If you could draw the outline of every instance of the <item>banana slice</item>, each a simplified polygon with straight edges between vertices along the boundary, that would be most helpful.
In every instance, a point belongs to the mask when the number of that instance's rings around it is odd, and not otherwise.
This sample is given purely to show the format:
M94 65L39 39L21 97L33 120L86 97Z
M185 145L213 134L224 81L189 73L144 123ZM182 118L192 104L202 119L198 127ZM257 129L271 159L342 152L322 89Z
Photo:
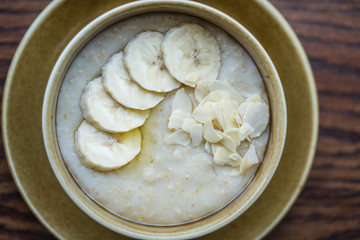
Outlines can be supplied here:
M110 171L121 167L135 158L140 151L141 147L141 134L138 128L132 130L128 132L111 134L100 131L85 121L83 121L77 130L75 136L75 149L80 159L85 166L101 171Z
M151 108L157 105L164 97L164 93L157 93L148 91L142 88L136 83L132 81L123 64L123 51L114 55L110 58L106 64L102 69L103 82L103 86L108 93L119 103L126 107L136 109L143 110Z
M164 58L165 64L171 74L179 81L191 87L195 87L196 83L202 80L214 80L217 78L221 65L220 61L221 61L219 44L213 35L203 27L198 24L192 23L187 23L173 28L168 31L161 46Z
M147 31L139 34L139 35L128 43L125 49L124 58L124 63L128 70L132 79L138 83L139 85L148 90L158 92L168 92L179 87L180 85L169 73L165 66L160 48L161 43L164 37L162 33L158 32Z
M85 87L81 98L80 105L84 118L90 123L101 130L113 133L120 132L125 132L143 125L145 121L148 117L150 112L149 110L141 110L129 109L122 106L113 100L105 91L102 85L102 79L101 77L89 82Z

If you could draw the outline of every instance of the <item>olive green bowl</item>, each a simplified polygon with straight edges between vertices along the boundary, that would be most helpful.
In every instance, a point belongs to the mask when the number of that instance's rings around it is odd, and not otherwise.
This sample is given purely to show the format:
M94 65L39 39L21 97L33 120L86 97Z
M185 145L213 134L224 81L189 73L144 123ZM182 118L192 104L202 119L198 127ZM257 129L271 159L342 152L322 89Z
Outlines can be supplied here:
M173 239L194 238L214 231L231 222L243 213L257 200L271 180L280 161L285 141L287 121L285 99L281 83L276 70L271 60L261 45L242 25L223 13L215 9L199 3L187 1L138 1L115 8L98 17L79 32L66 47L58 59L51 73L46 89L43 103L42 118L42 128L45 148L52 168L58 180L69 197L89 216L104 226L116 232L135 238L158 239ZM129 17L152 12L173 12L186 14L203 19L223 29L236 39L248 52L256 64L263 78L270 103L270 136L264 158L251 182L241 194L222 209L206 217L189 223L173 226L151 226L138 223L121 218L108 211L87 196L75 181L68 170L61 156L56 133L56 108L59 90L68 68L80 50L98 33L115 23Z

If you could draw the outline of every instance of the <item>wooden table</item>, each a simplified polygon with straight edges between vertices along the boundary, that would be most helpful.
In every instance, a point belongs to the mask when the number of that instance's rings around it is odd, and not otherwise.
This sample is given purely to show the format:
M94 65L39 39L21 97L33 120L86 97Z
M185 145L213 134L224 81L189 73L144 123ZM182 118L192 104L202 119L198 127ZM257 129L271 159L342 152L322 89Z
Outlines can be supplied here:
M271 0L290 23L299 37L310 59L314 73L318 90L320 107L320 131L317 152L312 170L308 181L301 195L293 207L284 219L266 239L360 239L360 0L307 0L303 1L293 0ZM53 238L42 225L38 222L22 199L11 177L3 149L0 150L0 239L49 239ZM2 91L10 62L19 42L32 22L50 0L0 0L0 78Z

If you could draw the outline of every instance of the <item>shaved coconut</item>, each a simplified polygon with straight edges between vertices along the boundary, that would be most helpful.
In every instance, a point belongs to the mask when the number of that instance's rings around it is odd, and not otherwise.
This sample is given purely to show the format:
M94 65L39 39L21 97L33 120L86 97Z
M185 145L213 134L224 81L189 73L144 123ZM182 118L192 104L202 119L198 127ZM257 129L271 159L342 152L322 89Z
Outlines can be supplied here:
M237 110L241 117L243 117L245 114L245 112L248 108L250 103L261 103L262 101L260 96L256 95L251 95L251 96L247 98L245 102L244 102L239 106Z
M217 148L222 146L220 145L222 144L216 143L211 143L211 150L213 154L214 154Z
M260 96L258 95L252 95L246 99L248 100L246 101L253 103L258 103L262 102L262 100Z
M222 81L217 80L213 81L209 84L208 89L211 91L221 91L227 94L235 101L239 104L243 102L244 100L241 94L233 88L230 84L225 81Z
M254 130L254 128L253 128L246 122L244 122L242 126L239 128L240 140L242 141L250 135Z
M214 153L214 162L219 165L222 165L229 164L231 160L230 161L229 155L232 153L229 150L224 147L218 146L220 147L216 147Z
M213 108L214 102L206 102L203 106L211 108Z
M206 141L205 144L205 146L204 147L207 153L212 154L211 148L211 144L210 143Z
M265 129L268 123L269 119L269 109L267 104L263 103L251 103L244 117L244 121L249 123L254 129L254 130L250 135L251 139L252 138L260 136Z
M190 140L188 134L181 130L179 130L172 133L165 138L165 142L170 145L171 144L176 144L186 146L190 144Z
M236 152L236 148L237 146L235 142L231 137L224 133L220 132L220 134L223 138L220 142L228 149L232 152Z
M168 128L177 130L181 128L186 118L191 118L191 116L189 113L185 113L181 110L177 109L173 111L172 112L169 118Z
M212 121L209 120L205 122L203 132L203 136L205 140L211 143L215 143L220 141L223 138L220 131L216 130L213 126Z
M241 126L243 123L243 122L238 112L236 112L235 115L234 119L238 126L237 127Z
M197 106L199 107L195 108L192 114L195 120L197 120L199 122L204 123L208 120L211 120L216 118L215 114L212 108L205 106Z
M243 121L243 116L244 116L247 109L250 103L247 101L246 101L240 105L237 110L238 113L241 117Z
M193 108L196 108L199 104L199 103L195 98L194 94L193 93L189 93L188 96L190 99L192 103Z
M238 109L238 113L239 113L243 121L248 123L254 130L250 135L251 138L257 137L261 135L261 134L265 129L268 123L269 119L269 108L267 104L263 102L259 96L255 95L253 95L247 99L245 103L241 104Z
M236 177L234 176L239 176L240 174L239 168L237 167L238 168L233 168L230 174L230 176Z
M231 154L230 153L229 158L235 162L235 163L239 163L239 165L242 159L240 155L236 152L235 152Z
M215 102L213 106L213 111L215 114L217 120L221 128L221 129L225 129L225 124L222 108L222 102Z
M172 105L172 109L173 111L178 109L183 111L185 113L190 113L191 115L192 109L192 102L190 98L186 93L184 88L182 88L176 92Z
M204 98L199 102L199 105L204 105L209 102L215 102L220 101L222 100L224 95L223 96L223 92L217 91L213 92L211 92Z
M224 121L225 129L238 127L237 123L235 119L236 112L236 107L233 103L230 98L224 98L222 102L222 107L223 117Z
M250 144L249 148L246 153L244 157L243 156L243 161L240 167L240 174L244 174L246 172L253 166L259 163L259 160L256 151L255 146L252 144Z
M178 90L174 98L173 109L169 121L169 128L178 129L182 128L166 138L166 143L188 145L191 139L193 146L199 146L204 138L205 142L204 148L206 152L213 155L215 164L222 165L229 165L236 168L231 172L231 176L235 176L243 174L253 166L259 162L254 146L251 142L250 136L257 136L253 134L258 130L253 126L260 127L261 132L256 134L261 134L263 127L266 127L268 120L263 121L259 114L265 112L265 118L268 118L268 106L263 102L259 96L254 95L250 97L243 102L242 96L233 89L229 84L219 81L214 81L210 82L201 82L196 86L192 100L184 89ZM244 144L246 153L243 159L237 151L243 140L247 140L251 146L246 150L248 143ZM207 85L211 85L211 91L207 91ZM196 102L200 101L198 105L194 107ZM189 133L190 138L185 133ZM193 112L190 114L193 106Z
M229 156L229 159L232 160L230 163L231 166L235 167L239 167L241 165L242 161L242 159L240 155L236 152L235 153L231 153Z
M197 146L200 145L201 142L203 138L202 139L203 128L202 124L192 124L194 125L190 125L189 130L190 136L192 140L193 146Z
M207 96L210 92L208 89L208 84L212 81L201 81L197 83L194 90L194 95L197 101L199 102Z
M227 135L235 142L236 146L239 146L241 141L240 138L240 129L238 128L230 128L228 129L227 129L223 132Z
M183 123L182 128L185 132L189 132L189 127L192 125L197 124L197 120L196 122L193 118L189 118L185 119Z
M216 102L217 101L221 101L223 99L224 95L224 93L219 91L213 91L215 92L210 92L208 95L208 101Z

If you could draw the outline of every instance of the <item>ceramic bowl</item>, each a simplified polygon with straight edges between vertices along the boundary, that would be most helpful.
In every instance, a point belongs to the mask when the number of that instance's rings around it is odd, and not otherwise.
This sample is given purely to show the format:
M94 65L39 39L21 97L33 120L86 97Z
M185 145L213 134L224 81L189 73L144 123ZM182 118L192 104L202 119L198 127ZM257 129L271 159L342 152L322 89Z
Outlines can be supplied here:
M133 2L113 9L105 13L90 23L77 34L62 52L55 65L49 79L44 97L42 117L43 138L47 155L55 175L67 194L77 205L81 209L92 218L104 226L116 232L135 238L158 239L189 239L210 233L231 222L247 210L260 196L270 181L279 163L285 141L287 120L285 98L279 77L271 60L261 45L242 25L223 13L215 9L199 3L187 1L150 1ZM242 193L222 209L206 217L189 223L172 226L151 226L138 223L121 218L108 211L88 197L81 189L71 175L61 155L56 134L56 108L59 90L68 68L77 54L88 41L98 33L113 24L123 19L145 13L152 12L173 12L186 14L203 19L221 28L235 38L248 52L256 64L263 78L270 103L270 136L264 158L251 182Z

